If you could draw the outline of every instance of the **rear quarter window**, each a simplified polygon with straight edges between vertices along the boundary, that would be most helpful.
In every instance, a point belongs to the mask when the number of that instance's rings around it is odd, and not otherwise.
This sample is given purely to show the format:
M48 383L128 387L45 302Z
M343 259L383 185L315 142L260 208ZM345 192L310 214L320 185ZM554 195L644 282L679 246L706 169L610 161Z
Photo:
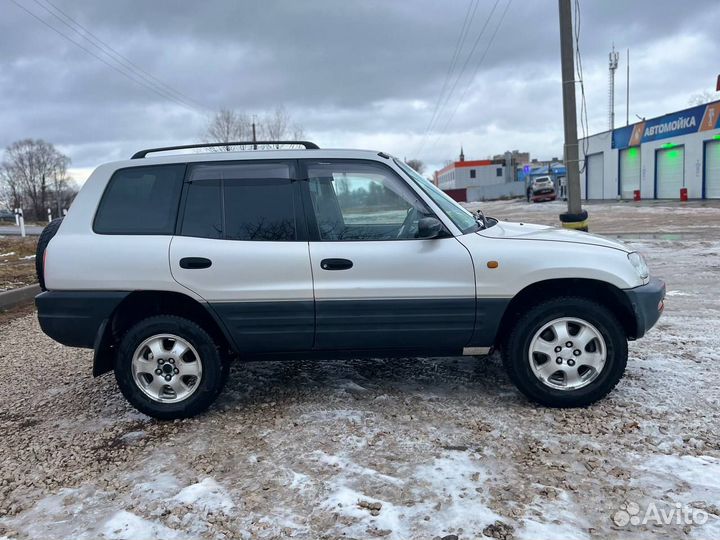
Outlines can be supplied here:
M172 164L121 169L115 172L111 178L101 199L94 221L93 230L99 234L152 235L170 235L174 233L180 196L182 188L185 169L185 164Z

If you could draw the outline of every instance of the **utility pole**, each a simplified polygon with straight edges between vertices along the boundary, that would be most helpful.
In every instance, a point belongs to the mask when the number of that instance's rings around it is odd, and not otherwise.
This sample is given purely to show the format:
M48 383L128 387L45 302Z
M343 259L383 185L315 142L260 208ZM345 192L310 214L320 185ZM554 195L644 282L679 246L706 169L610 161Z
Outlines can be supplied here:
M629 125L629 111L630 89L630 63L629 48L627 49L626 72L626 126Z
M567 175L568 201L568 211L559 216L563 227L587 231L587 212L583 211L581 206L579 168L575 90L575 74L574 63L571 0L559 0L560 43L561 47L562 90L563 100L564 134L565 139L564 148L564 157Z
M252 133L253 149L256 150L258 149L256 142L257 141L256 134L256 128L255 117L253 114L252 123Z

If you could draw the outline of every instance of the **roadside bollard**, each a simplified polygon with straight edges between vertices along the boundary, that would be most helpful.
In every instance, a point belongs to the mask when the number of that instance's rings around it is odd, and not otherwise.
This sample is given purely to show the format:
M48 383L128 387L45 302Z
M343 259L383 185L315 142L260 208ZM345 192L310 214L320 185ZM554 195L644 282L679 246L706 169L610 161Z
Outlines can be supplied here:
M559 215L561 226L564 228L588 232L588 213L586 210L582 210L579 214L572 214L568 212Z
M24 218L23 214L22 209L19 209L17 214L16 214L18 218L20 229L21 237L25 237L26 236L26 232Z

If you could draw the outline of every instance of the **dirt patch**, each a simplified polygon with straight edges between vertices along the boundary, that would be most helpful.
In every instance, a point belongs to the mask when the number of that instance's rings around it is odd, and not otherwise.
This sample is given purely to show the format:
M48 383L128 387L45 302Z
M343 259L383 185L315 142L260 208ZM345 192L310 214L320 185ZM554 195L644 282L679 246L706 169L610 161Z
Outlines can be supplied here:
M38 237L20 237L0 236L0 292L17 288L32 284L37 282L35 267L35 254Z
M29 300L6 309L0 308L0 327L14 320L19 317L23 317L34 312L34 300Z

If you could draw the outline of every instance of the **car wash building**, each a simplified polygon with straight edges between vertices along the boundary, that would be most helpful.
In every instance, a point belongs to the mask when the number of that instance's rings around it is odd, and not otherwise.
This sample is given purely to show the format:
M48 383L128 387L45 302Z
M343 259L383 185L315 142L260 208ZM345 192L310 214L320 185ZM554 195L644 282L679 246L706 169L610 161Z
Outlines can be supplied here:
M692 199L720 199L720 101L694 107L588 137L580 140L581 168L581 191L583 199L632 199L638 195L643 199L681 199L683 194Z

